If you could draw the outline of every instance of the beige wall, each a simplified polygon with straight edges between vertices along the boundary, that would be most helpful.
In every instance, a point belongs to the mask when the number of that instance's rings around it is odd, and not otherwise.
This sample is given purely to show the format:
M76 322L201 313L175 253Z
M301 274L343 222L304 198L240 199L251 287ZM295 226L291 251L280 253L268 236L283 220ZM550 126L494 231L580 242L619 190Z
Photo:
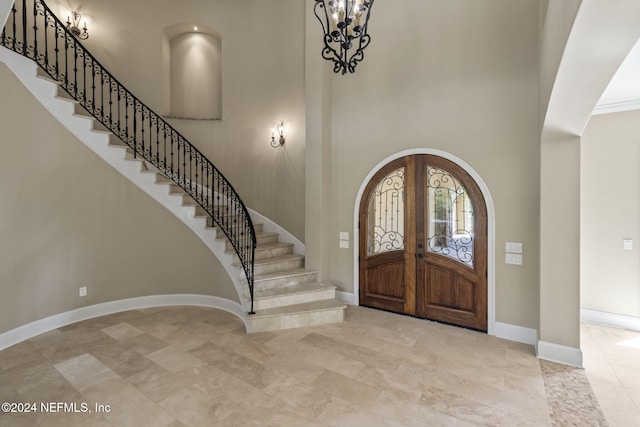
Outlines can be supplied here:
M87 19L90 35L85 44L95 57L132 92L158 113L166 112L163 75L163 31L172 25L185 23L207 27L220 35L222 50L222 120L169 120L172 124L215 164L230 181L250 207L274 220L304 241L304 139L305 131L304 90L304 2L297 0L197 0L180 1L158 0L87 0L82 2L81 11ZM279 150L270 147L271 129L281 121L285 121L287 128L286 145ZM53 9L64 17L68 2L63 0L47 0Z
M4 65L0 64L0 144L2 152L0 158L0 333L47 316L89 305L125 298L157 294L188 293L215 295L237 301L235 289L219 262L202 242L181 222L99 158L58 123L22 85ZM82 299L78 295L79 286L88 286L88 295Z
M540 242L541 251L540 262L540 317L539 336L541 341L576 348L580 348L580 307L579 303L580 295L579 279L580 259L579 249L580 243L580 137L561 134L544 134L541 146L541 175Z
M87 16L91 37L86 45L117 77L152 108L163 110L162 51L162 30L182 22L206 25L221 35L223 64L223 119L219 121L171 121L220 168L252 207L277 221L307 243L308 266L322 266L321 276L338 284L343 291L353 291L354 249L338 249L339 231L357 232L353 227L356 194L368 172L384 158L406 149L425 148L444 150L464 160L479 173L491 192L496 212L496 320L537 329L539 316L539 251L540 149L538 103L539 0L469 2L465 0L405 0L402 9L391 2L376 2L370 25L372 42L354 76L332 75L330 64L320 58L320 28L312 14L312 3L293 0L139 1L116 0L109 2L86 0L81 11ZM507 240L524 243L524 265L504 265L504 244ZM289 129L285 149L275 150L268 145L272 125L285 119ZM147 19L153 9L154 20Z
M329 87L329 95L317 90L310 95L320 98L307 103L317 108L315 119L330 123L330 135L317 125L313 149L330 157L330 171L314 166L316 173L307 184L326 198L323 204L307 199L308 218L319 215L314 209L331 218L329 228L306 247L318 257L325 255L323 277L333 281L346 291L353 291L354 249L338 249L340 231L357 232L353 226L356 195L366 175L378 163L392 154L408 149L429 148L447 151L471 165L488 185L496 210L496 301L498 321L534 328L538 327L539 143L538 118L538 53L539 5L537 0L515 2L495 0L478 2L406 0L401 8L392 2L376 2L369 27L372 41L354 75L322 77L315 66L331 67L330 63L307 58L307 78ZM524 264L520 266L504 265L504 245L506 241L524 242ZM318 22L307 28L307 38L320 37ZM323 101L330 102L330 118L322 114ZM328 197L320 193L328 185L331 191ZM306 54L319 57L319 49ZM313 160L307 155L307 169Z
M638 138L640 131L640 111L592 116L582 139L581 188L581 308L631 316L640 317L640 225L640 146ZM623 241L627 237L635 243L632 251L623 250Z

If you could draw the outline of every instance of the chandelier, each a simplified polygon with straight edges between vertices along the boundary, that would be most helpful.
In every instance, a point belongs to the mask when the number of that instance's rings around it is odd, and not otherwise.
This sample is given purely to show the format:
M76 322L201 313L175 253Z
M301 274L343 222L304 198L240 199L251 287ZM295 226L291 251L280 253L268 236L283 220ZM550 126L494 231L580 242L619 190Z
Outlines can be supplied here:
M348 72L353 73L357 64L364 59L363 50L369 45L371 37L367 33L367 25L374 0L315 0L314 12L323 27L324 37L324 47L322 51L323 58L334 62L333 72L345 74Z

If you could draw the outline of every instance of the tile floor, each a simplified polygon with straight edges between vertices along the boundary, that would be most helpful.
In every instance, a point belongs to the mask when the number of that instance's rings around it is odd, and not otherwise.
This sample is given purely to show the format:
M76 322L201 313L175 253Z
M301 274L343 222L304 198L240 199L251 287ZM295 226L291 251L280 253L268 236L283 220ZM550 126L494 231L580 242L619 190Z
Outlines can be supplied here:
M339 324L247 335L240 320L223 311L194 307L173 307L132 311L89 320L51 331L0 352L0 402L36 403L36 413L0 413L0 426L379 426L462 426L485 425L524 426L572 425L577 421L559 419L549 401L563 398L564 393L549 394L545 387L549 380L530 346L499 339L485 334L360 307L348 307L345 322ZM584 329L587 370L564 369L561 374L589 377L603 412L594 399L582 409L576 425L603 425L602 412L611 426L638 426L639 390L638 349L616 345L620 340L630 340L640 336L585 324ZM585 378L580 378L587 394L592 392ZM554 376L561 388L568 381Z
M581 339L584 356L585 371L597 399L610 426L631 427L640 426L640 333L588 324L582 324L581 331Z

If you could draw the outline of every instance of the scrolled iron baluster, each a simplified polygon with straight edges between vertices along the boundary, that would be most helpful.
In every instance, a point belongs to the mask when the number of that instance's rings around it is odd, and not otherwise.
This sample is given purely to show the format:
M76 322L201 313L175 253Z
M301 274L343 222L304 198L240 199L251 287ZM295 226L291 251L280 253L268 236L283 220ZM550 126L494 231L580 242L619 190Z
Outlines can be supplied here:
M59 31L57 22L49 15L49 16L54 27L55 49L54 48L55 56L55 67L54 72L56 81L60 82L59 58L59 36L58 38Z
M26 46L27 44L27 9L26 0L23 0L22 15L22 28L23 32L22 45L22 51L21 53L25 56L27 56Z
M182 157L183 164L182 179L183 187L186 191L187 170L186 172L186 154L187 156L186 149L186 144L185 144L183 139L181 137Z
M174 155L176 140L177 140L177 136L174 130L172 129L171 128L170 133L171 148L170 155L171 166L170 169L172 179L176 180L176 177L174 169L174 159L175 153Z

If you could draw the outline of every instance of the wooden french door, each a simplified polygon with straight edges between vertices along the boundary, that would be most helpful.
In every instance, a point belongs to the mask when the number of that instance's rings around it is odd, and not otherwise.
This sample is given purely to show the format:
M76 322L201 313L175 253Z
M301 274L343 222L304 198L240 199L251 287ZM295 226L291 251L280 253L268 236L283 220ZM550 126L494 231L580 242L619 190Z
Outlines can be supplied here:
M469 174L456 164L441 157L430 155L414 155L395 160L381 169L367 185L360 207L359 255L360 265L360 304L485 331L487 327L487 222L486 205L479 187Z

